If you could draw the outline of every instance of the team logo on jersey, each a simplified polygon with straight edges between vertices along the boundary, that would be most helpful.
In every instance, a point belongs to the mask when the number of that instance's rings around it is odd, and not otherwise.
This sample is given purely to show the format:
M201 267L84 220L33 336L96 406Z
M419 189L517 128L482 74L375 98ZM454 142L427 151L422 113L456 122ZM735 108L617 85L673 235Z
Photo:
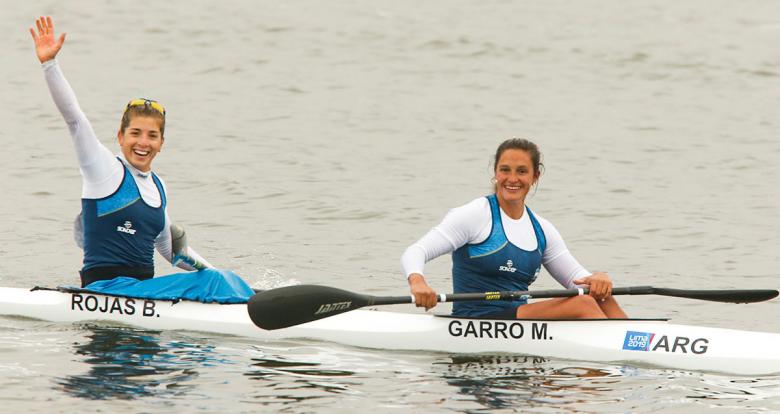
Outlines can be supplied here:
M137 230L136 229L132 229L132 222L128 221L125 221L124 226L117 226L117 231L133 235L135 234Z
M513 262L512 260L508 260L505 266L501 266L499 267L499 271L510 272L514 273L515 272L518 270L514 267L513 266Z

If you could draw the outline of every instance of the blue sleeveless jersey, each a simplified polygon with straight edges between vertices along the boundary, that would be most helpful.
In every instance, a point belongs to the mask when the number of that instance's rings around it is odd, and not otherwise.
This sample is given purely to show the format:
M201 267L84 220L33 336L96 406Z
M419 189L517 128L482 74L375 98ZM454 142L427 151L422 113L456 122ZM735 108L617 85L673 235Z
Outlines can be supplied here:
M96 267L118 266L133 267L153 267L154 240L164 228L166 199L162 185L157 176L152 172L152 177L161 197L161 206L156 208L147 205L143 200L132 174L123 162L124 176L118 189L111 195L101 199L82 199L82 216L84 235L84 256L83 271Z
M508 241L503 228L499 204L494 194L487 197L490 205L492 220L491 232L486 240L478 244L467 244L454 251L452 255L453 265L453 287L455 293L527 290L529 285L536 279L541 269L542 257L546 244L546 239L539 223L531 211L526 206L526 211L531 221L537 241L537 249L533 251L523 250ZM526 301L469 301L467 302L453 302L453 315L474 317L501 314L505 314Z

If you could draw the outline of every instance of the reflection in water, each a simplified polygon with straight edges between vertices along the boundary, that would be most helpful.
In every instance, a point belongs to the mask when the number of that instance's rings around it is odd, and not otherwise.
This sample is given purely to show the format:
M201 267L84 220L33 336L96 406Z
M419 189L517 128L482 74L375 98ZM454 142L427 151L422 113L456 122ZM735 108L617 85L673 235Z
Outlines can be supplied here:
M360 386L363 380L344 381L355 375L353 371L325 368L318 362L308 362L291 360L281 356L263 354L252 359L252 370L245 375L255 380L263 381L262 387L256 387L257 393L252 396L255 401L266 404L294 404L298 402L331 396L338 394L351 393L351 388Z
M750 378L736 378L707 374L700 374L699 386L692 388L693 395L689 398L697 398L711 400L729 400L738 402L768 400L777 400L780 396L780 376L770 376ZM728 403L710 403L719 406L727 404Z
M442 376L448 384L456 388L458 393L489 409L517 408L535 406L545 406L565 399L570 401L572 396L580 396L593 402L594 396L604 403L605 391L611 391L610 387L604 385L611 381L583 381L584 379L603 378L610 377L611 373L601 369L585 367L553 367L548 359L529 356L490 356L456 355L444 361L433 363L443 369Z
M132 399L150 396L179 395L188 392L193 386L186 384L198 376L197 368L211 364L225 362L214 359L212 346L172 341L160 344L159 332L116 327L84 326L88 333L84 342L74 344L75 354L84 356L83 362L89 365L89 373L78 375L71 375L56 380L68 394L80 398L97 400L102 399Z

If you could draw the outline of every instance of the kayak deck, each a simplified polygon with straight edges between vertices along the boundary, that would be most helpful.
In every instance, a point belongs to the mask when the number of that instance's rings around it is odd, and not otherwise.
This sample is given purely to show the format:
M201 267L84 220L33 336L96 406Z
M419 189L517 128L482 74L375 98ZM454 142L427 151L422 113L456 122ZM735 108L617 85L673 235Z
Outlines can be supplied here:
M271 331L257 328L250 319L245 304L205 304L201 302L152 300L83 293L17 288L0 288L0 315L15 315L57 322L110 321L149 329L198 331L249 337L261 340L294 339L314 339L367 348L462 353L508 353L567 359L606 362L637 362L676 369L720 372L744 375L763 375L780 373L780 334L671 324L664 319L551 320L479 319L367 310L357 310L297 326Z

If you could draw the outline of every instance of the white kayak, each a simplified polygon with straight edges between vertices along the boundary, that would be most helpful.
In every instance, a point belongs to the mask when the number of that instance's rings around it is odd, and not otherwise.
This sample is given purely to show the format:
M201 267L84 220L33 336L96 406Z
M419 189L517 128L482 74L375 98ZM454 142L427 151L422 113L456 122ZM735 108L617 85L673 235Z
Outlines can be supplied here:
M507 320L473 319L368 310L356 310L296 326L271 331L258 328L250 319L245 304L209 304L187 301L146 300L95 294L18 288L0 288L0 315L12 315L59 322L110 321L148 329L198 331L243 336L264 340L287 339L314 339L367 348L465 353L511 353L563 359L644 364L683 370L709 371L745 375L780 374L780 334L671 324L662 319L590 320Z

